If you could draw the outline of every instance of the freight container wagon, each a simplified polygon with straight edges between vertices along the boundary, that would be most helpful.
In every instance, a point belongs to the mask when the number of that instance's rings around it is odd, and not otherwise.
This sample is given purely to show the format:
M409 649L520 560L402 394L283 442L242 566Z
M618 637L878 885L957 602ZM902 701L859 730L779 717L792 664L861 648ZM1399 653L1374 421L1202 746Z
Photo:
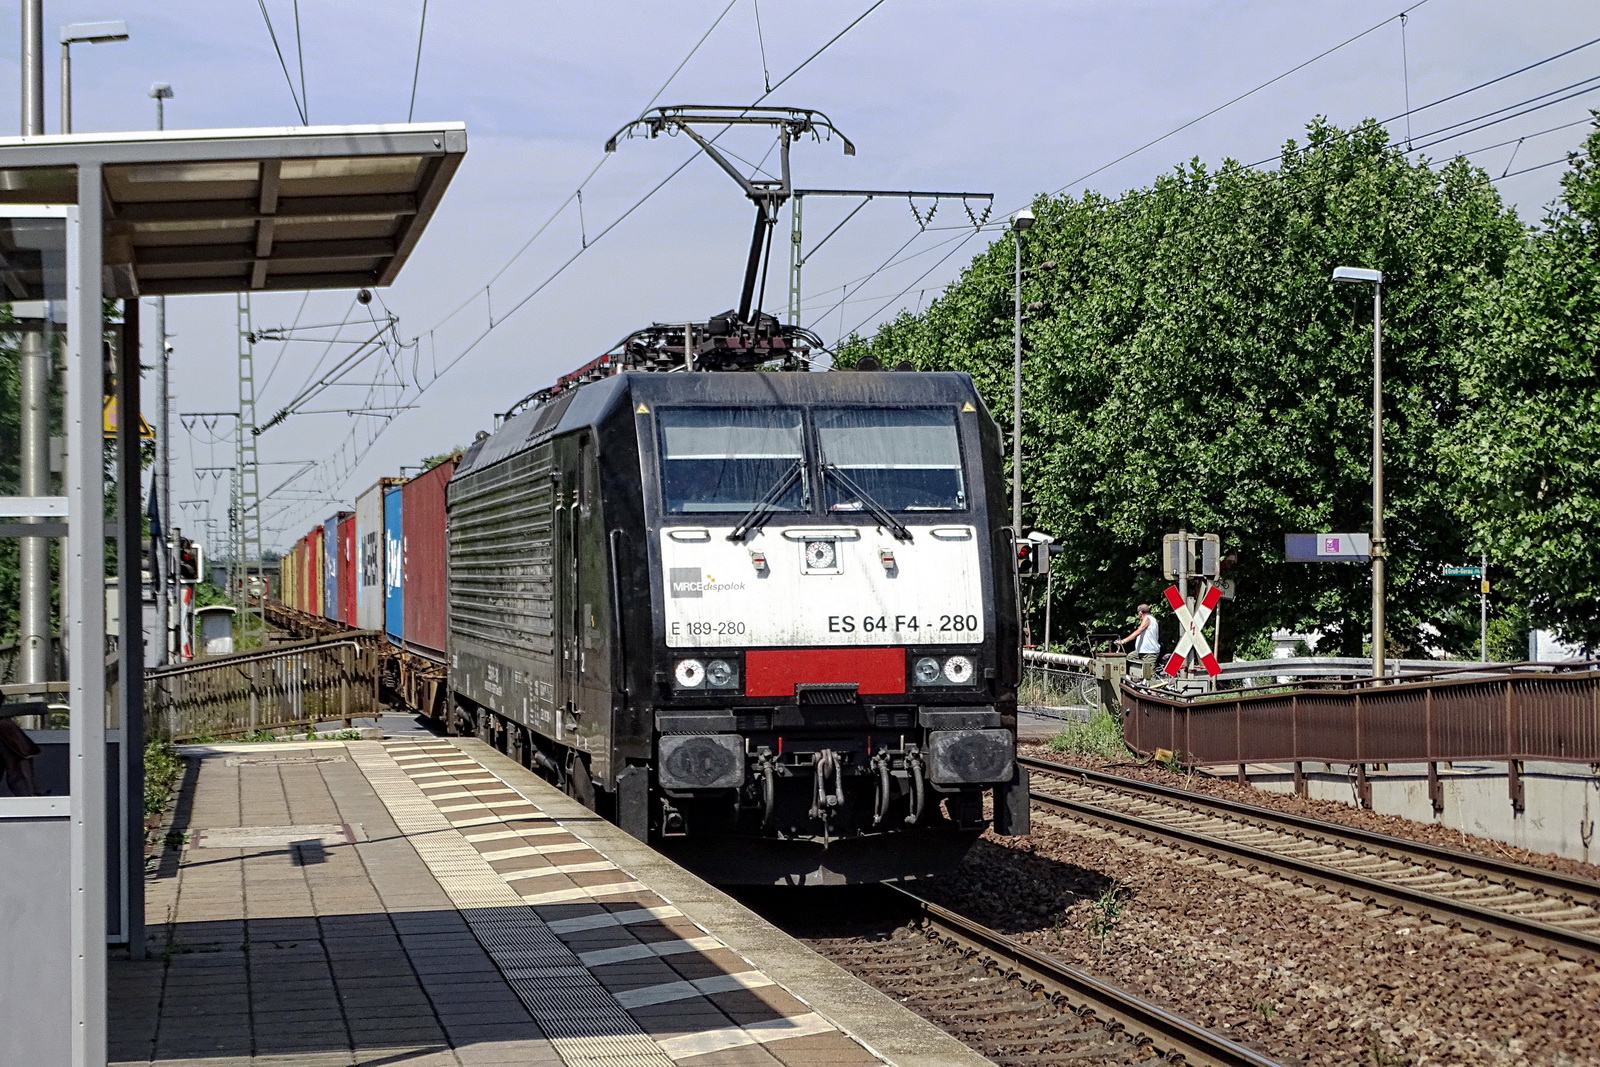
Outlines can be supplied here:
M356 523L354 512L340 512L339 517L339 544L338 589L339 603L338 620L355 627L358 580L356 548Z
M449 459L401 486L403 559L401 579L406 590L402 632L404 645L440 655L444 653L446 633L446 486L457 465L455 459Z
M384 596L384 619L383 628L389 638L397 643L403 641L405 588L404 579L403 492L402 483L383 490Z
M399 483L398 479L384 478L357 497L355 512L355 530L357 565L355 624L361 630L381 631L385 628L384 497L386 488Z

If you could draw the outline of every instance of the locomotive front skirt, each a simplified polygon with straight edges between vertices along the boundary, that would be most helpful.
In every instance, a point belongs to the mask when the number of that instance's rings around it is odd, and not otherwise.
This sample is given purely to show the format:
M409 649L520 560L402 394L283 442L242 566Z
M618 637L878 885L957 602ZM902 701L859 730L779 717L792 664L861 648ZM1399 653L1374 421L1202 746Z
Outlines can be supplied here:
M991 792L997 831L1026 832L1027 785L1014 760L1018 640L1012 530L1008 526L998 431L966 374L883 372L622 373L561 392L511 417L464 454L448 484L447 648L451 726L491 741L633 833L723 882L808 883L913 878L949 868L989 824L983 800Z

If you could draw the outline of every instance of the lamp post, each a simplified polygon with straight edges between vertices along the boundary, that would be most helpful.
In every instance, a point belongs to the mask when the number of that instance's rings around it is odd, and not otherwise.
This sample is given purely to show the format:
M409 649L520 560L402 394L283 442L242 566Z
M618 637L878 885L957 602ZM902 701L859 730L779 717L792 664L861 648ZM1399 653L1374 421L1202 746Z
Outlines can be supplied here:
M1014 309L1013 442L1013 503L1012 516L1013 538L1020 537L1022 525L1021 505L1022 495L1022 313L1021 292L1022 270L1022 234L1034 224L1035 216L1031 210L1023 209L1012 215L1010 223L1014 238Z
M170 387L169 378L171 347L168 340L165 298L158 295L155 299L158 341L156 459L153 477L160 534L157 547L159 562L152 575L156 583L156 614L162 634L158 650L158 666L172 662L172 605L181 598L181 591L176 584L170 529L171 521L171 461L169 436L170 414ZM164 102L175 94L168 83L154 83L147 94L156 101L157 130L164 130Z
M127 24L120 20L98 22L69 24L60 29L61 56L60 65L61 87L61 133L72 133L71 76L71 64L70 48L73 43L105 43L128 40Z
M1382 418L1383 412L1382 345L1382 272L1372 269L1340 266L1333 271L1333 281L1369 283L1373 286L1373 418L1372 441L1372 522L1371 545L1372 585L1372 676L1379 679L1386 674L1385 640L1385 544L1383 526L1384 491L1383 486Z

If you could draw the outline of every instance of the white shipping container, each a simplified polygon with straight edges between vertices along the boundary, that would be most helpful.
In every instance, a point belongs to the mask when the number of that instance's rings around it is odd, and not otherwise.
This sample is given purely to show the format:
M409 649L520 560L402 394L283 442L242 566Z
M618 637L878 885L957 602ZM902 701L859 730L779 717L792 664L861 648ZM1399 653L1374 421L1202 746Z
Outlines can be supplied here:
M359 629L383 631L385 623L384 579L384 517L383 500L385 488L398 483L400 479L384 478L357 497L355 511L355 547L357 570L357 608L355 624Z

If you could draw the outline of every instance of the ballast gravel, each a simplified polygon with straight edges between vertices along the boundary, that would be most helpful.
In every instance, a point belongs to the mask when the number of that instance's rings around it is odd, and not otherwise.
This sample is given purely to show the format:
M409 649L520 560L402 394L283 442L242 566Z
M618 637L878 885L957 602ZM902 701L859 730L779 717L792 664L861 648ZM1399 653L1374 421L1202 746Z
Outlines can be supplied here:
M1388 1067L1458 1064L1574 1065L1600 1063L1600 974L1577 964L1275 880L1120 837L1036 810L1030 838L985 837L954 874L918 887L929 898L1126 988L1286 1063Z

